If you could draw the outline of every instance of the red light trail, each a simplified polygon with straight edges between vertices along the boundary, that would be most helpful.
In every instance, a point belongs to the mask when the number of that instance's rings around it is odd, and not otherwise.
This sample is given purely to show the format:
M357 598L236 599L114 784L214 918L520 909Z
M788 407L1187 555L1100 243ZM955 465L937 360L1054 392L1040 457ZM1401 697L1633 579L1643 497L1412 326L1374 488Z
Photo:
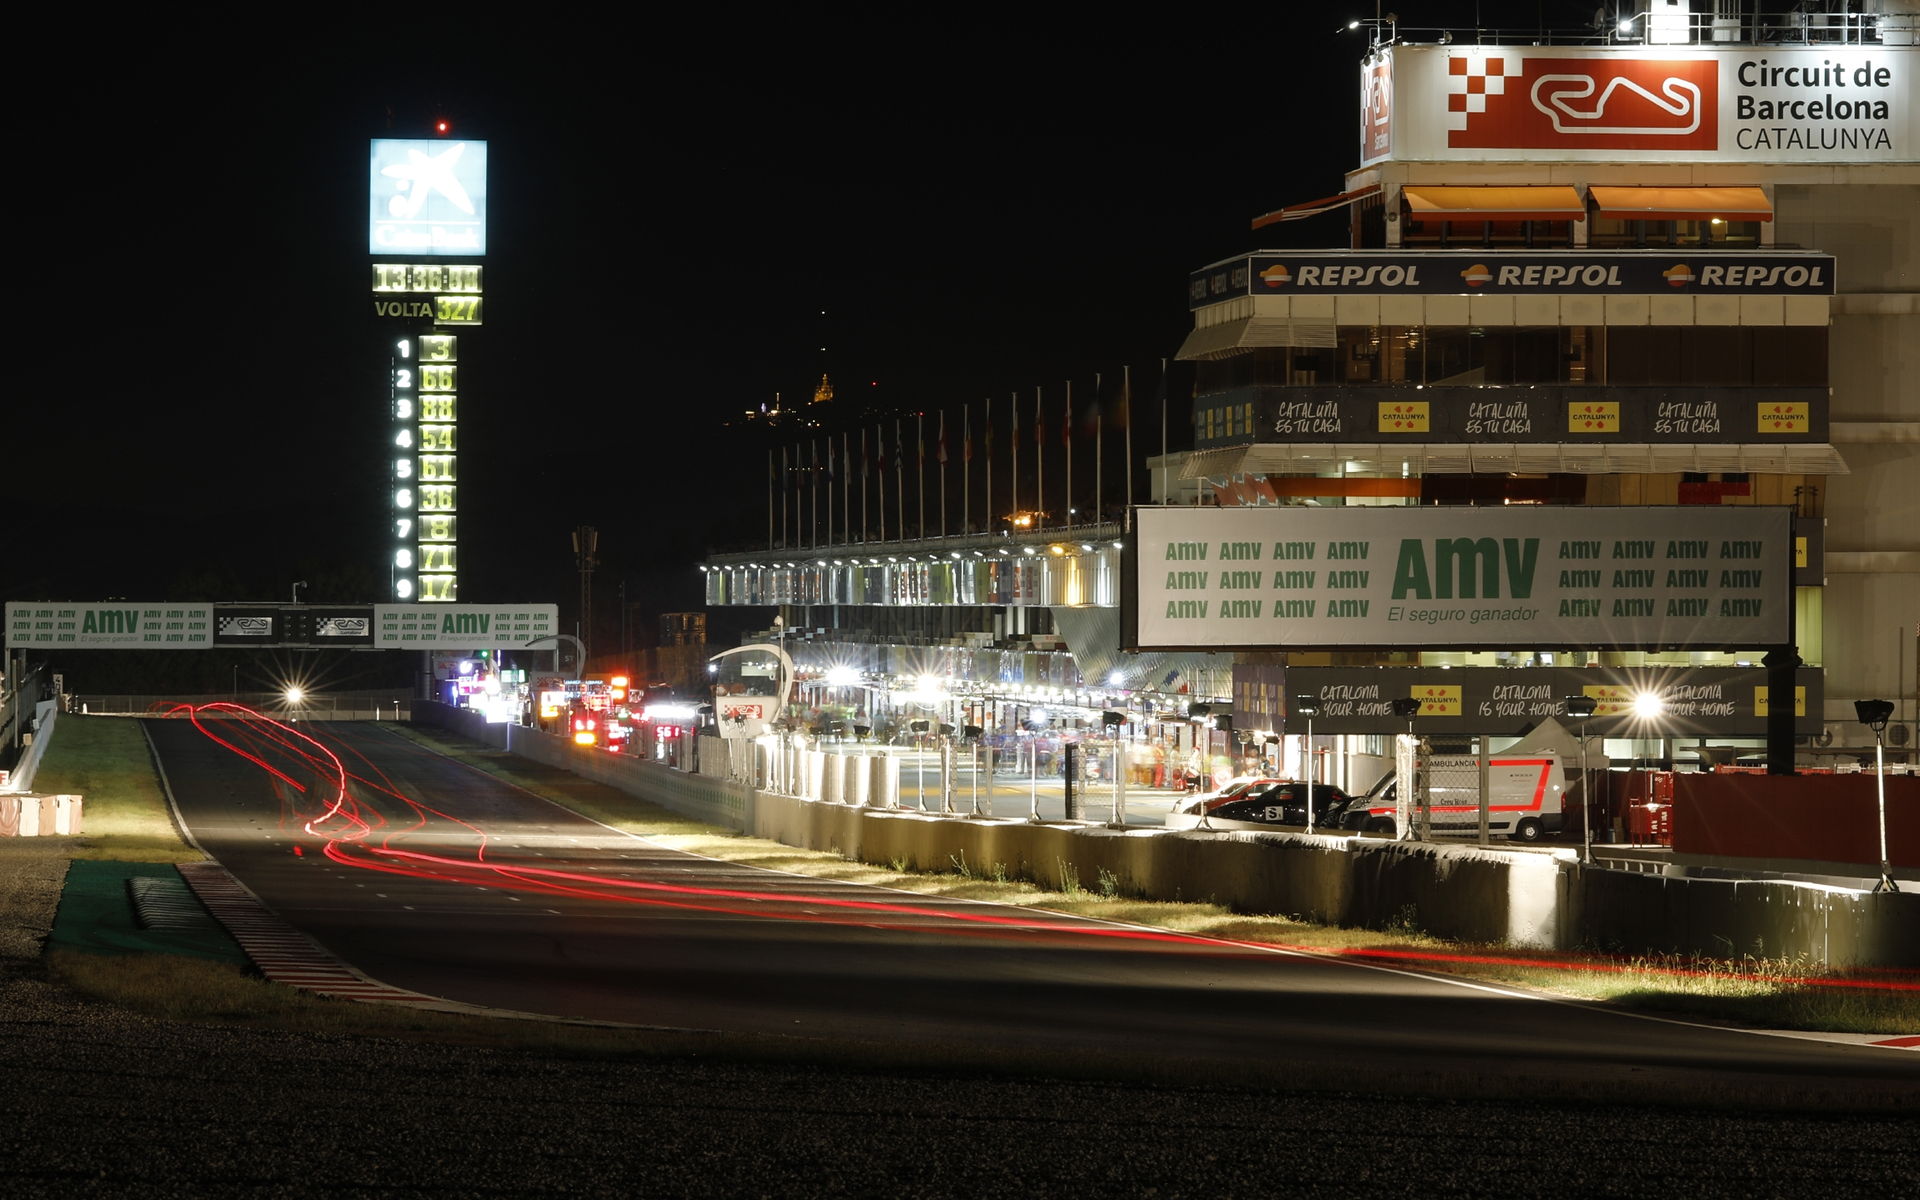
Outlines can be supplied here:
M239 704L177 705L165 715L188 718L203 735L267 772L281 801L281 823L323 840L322 855L341 866L419 880L717 914L817 923L872 926L877 918L904 916L955 922L938 932L950 935L1049 935L1170 944L1235 954L1284 952L1308 957L1433 966L1492 966L1749 980L1783 985L1920 992L1920 981L1903 972L1874 972L1883 978L1788 976L1725 968L1669 967L1595 956L1545 958L1394 948L1325 948L1277 943L1236 941L1037 911L1002 916L998 906L857 900L811 894L695 886L613 878L548 867L488 860L489 835L479 827L403 794L380 768L343 746L361 765L351 769L338 752L313 735ZM395 839L423 833L434 818L454 825L479 840L469 858L427 853L395 846ZM387 798L408 810L412 821L397 826L365 795Z

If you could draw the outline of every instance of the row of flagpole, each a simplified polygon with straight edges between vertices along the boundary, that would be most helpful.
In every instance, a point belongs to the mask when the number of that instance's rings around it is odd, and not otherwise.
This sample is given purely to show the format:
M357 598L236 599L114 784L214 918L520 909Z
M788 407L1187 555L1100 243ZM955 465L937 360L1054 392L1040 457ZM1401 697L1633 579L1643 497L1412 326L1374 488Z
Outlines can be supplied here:
M768 550L929 537L926 508L927 413L893 420L893 454L889 460L884 422L851 431L817 436L800 445L768 450ZM1044 388L1035 387L1032 396L1033 493L1023 505L1020 463L1022 396L1014 391L1005 407L1010 423L1011 478L1008 514L1037 513L1036 521L1046 522L1045 448L1049 429L1056 427L1047 415ZM1074 406L1072 382L1067 380L1065 406L1057 418L1066 474L1064 503L1052 525L1078 524L1073 493ZM1092 523L1102 519L1104 504L1105 419L1100 398L1102 377L1095 375L1095 401L1083 418L1091 418L1095 463ZM1130 368L1124 368L1113 424L1122 430L1126 508L1134 504ZM947 468L950 462L946 411L936 415L937 536L948 535ZM972 517L971 483L974 448L971 403L961 406L961 532L965 532ZM984 405L985 532L999 529L993 498L994 404L989 399ZM1166 454L1166 361L1162 359L1159 392L1161 453ZM908 534L906 494L910 473L916 493L918 534ZM910 470L901 427L909 418L915 423L914 464ZM859 475L858 531L856 537L853 477ZM819 502L825 490L827 524L822 538ZM869 505L869 474L876 476L877 505ZM890 498L895 512L890 526L887 511Z

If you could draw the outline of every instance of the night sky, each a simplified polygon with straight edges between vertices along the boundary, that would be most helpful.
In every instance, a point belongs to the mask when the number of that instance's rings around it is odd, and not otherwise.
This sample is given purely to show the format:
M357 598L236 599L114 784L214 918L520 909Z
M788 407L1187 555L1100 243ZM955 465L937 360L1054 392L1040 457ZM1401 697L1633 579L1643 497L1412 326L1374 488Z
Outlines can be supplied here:
M738 30L599 25L558 31L396 11L266 33L187 11L150 25L67 31L87 51L57 86L15 80L13 382L5 412L6 529L0 599L285 599L296 579L310 602L386 599L384 337L370 314L365 236L367 139L426 136L436 116L490 147L487 325L461 338L462 599L572 603L578 588L567 534L582 523L601 530L600 584L660 611L699 606L695 563L705 548L764 531L765 443L720 421L763 400L805 398L821 373L881 412L933 412L1134 369L1137 391L1192 327L1182 295L1188 270L1258 247L1344 244L1338 217L1251 232L1257 214L1338 191L1357 154L1357 72L1367 33L1335 32L1371 3L1270 5L1254 24L1205 41L1168 38L1163 21L1075 36L909 17ZM1494 24L1498 8L1567 28L1586 23L1591 3L1400 3L1401 27Z

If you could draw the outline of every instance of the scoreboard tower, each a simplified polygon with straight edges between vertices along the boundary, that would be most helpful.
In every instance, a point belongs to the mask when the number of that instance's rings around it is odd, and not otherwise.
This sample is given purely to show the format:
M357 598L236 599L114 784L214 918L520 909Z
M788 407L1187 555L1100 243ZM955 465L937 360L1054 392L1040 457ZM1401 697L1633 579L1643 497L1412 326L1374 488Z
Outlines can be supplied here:
M486 249L486 142L439 139L377 139L371 142L369 185L369 250L372 257L372 307L387 350L385 386L390 424L386 485L392 516L388 560L392 601L453 603L459 600L459 490L458 447L461 332L482 323L482 264Z

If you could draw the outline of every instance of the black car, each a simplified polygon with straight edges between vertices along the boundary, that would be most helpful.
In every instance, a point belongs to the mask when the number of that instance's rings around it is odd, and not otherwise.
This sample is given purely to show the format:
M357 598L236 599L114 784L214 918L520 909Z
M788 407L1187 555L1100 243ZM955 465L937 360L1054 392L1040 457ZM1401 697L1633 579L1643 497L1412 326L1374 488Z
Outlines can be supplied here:
M1208 820L1292 826L1303 826L1307 823L1305 801L1308 785L1303 781L1280 781L1250 788L1246 793L1212 810ZM1323 825L1329 812L1348 803L1351 797L1335 785L1319 783L1313 785L1316 826Z

